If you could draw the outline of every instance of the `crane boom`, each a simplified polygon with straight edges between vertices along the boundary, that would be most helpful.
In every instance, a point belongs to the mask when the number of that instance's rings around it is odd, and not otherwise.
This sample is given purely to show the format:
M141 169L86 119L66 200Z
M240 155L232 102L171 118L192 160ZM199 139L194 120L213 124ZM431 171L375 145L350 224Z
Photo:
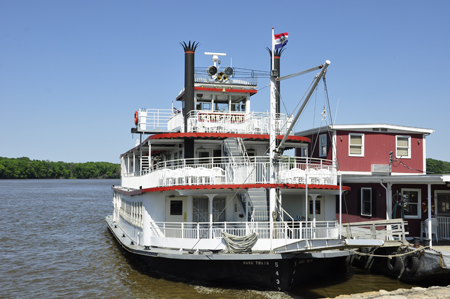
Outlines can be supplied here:
M308 94L303 102L303 103L292 122L290 126L279 145L275 150L276 153L279 153L279 150L284 148L284 144L288 136L292 130L295 124L303 110L309 100L309 99L323 76L326 70L330 63L329 59L324 64L317 68L321 68L321 72L317 75L315 80L313 84L310 89Z
M275 81L280 81L291 78L301 75L306 74L313 71L323 68L324 65L319 65L321 66L314 67L307 70L292 74L281 77L275 79Z

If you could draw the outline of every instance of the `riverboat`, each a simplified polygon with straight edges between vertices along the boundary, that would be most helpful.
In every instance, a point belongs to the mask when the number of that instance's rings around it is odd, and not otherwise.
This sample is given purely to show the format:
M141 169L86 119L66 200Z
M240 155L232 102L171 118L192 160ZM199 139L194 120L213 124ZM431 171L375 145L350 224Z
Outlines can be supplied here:
M140 109L135 113L133 133L140 134L140 144L121 155L121 186L113 186L113 214L106 217L107 226L122 248L155 271L187 280L235 283L258 288L285 291L300 283L328 275L345 266L345 261L355 247L383 245L383 241L344 239L341 233L341 196L348 188L339 183L339 174L335 161L283 155L283 151L289 149L306 148L311 141L307 138L293 135L292 128L301 111L294 117L280 113L276 95L280 79L277 73L281 51L269 51L273 59L272 68L269 74L271 88L270 109L269 113L251 111L252 98L257 94L257 79L252 71L247 79L237 76L235 67L221 68L219 57L227 54L205 52L212 57L213 64L201 75L194 66L194 58L198 43L182 43L185 55L185 86L176 99L183 107L181 112L173 107L166 110ZM307 71L319 71L302 108L327 70L329 61Z

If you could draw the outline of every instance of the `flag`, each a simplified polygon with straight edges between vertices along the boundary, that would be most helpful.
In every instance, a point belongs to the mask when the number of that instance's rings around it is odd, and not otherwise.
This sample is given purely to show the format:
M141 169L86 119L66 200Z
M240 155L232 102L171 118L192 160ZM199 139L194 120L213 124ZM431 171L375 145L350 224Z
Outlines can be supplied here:
M283 47L287 44L288 40L288 34L289 33L285 32L280 34L275 34L274 37L275 49L278 49Z

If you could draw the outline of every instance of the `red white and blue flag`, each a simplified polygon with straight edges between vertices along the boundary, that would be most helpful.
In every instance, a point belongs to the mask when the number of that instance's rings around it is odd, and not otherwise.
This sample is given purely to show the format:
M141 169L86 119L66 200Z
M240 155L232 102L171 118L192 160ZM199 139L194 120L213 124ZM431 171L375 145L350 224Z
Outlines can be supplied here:
M274 39L275 49L278 49L283 47L287 44L288 40L288 33L286 32L278 34L276 34L274 35Z

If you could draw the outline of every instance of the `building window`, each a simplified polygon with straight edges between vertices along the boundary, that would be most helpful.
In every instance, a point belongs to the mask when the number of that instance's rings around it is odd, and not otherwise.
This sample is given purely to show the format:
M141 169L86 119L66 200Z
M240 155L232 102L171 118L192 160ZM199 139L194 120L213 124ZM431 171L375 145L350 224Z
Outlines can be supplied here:
M404 203L404 212L405 218L409 218L420 219L421 217L421 190L419 189L403 189L401 190L402 194Z
M319 156L322 157L326 157L327 155L327 136L326 134L323 134L319 135Z
M410 145L410 136L397 136L396 141L396 156L398 157L407 158L411 158Z
M170 215L182 215L183 207L183 201L179 200L171 200L170 203Z
M349 156L358 156L363 157L364 155L364 134L349 134Z
M361 188L361 215L364 216L372 216L372 189L370 188Z
M308 157L308 148L306 147L302 148L300 148L300 157Z
M442 216L450 216L450 193L449 191L445 191L439 190L440 191L435 191L435 197L437 204L437 214L435 215ZM433 207L432 209L432 214L433 212Z

